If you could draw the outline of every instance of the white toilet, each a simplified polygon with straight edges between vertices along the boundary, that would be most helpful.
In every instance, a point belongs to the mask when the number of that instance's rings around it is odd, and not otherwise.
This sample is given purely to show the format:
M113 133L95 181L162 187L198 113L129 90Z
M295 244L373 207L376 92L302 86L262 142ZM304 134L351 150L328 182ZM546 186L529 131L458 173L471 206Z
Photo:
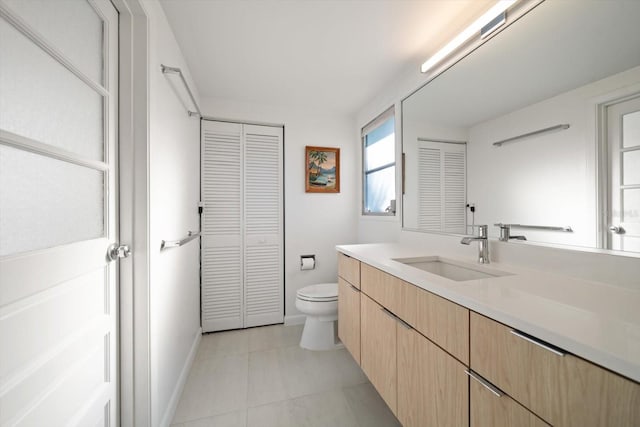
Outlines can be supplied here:
M337 335L338 301L338 283L323 283L304 287L297 291L296 308L302 313L306 315L306 320L300 343L300 347L311 350L328 350L336 348L339 341Z

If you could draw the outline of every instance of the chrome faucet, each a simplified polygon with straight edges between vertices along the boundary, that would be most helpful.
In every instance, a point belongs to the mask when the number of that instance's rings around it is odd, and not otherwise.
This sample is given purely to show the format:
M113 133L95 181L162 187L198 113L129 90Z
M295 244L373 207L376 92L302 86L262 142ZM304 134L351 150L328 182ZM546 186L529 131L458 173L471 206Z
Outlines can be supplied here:
M511 235L511 228L512 224L508 224L498 223L494 225L500 228L500 233L499 240L502 241L507 242L511 239L520 240L527 240L525 236L523 235Z
M461 241L462 244L469 245L473 241L479 241L479 248L478 263L485 264L490 264L489 256L488 225L478 225L479 232L477 236L464 237Z

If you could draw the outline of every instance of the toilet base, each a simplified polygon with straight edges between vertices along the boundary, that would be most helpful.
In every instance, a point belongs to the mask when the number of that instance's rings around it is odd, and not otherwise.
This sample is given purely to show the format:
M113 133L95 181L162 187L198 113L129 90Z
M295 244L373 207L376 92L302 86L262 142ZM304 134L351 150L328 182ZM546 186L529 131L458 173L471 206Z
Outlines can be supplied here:
M307 316L300 342L300 347L305 349L317 351L322 350L332 350L343 346L339 340L337 334L337 316L333 319L323 316L319 317L311 316Z

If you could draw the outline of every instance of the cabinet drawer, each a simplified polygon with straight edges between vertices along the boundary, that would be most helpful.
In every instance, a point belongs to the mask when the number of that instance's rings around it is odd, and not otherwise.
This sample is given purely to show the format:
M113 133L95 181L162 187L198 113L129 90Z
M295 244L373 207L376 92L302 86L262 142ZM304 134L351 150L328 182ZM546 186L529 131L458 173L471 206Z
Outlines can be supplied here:
M570 354L559 355L512 333L513 329L475 313L470 314L470 367L550 424L557 426L640 426L640 385Z
M470 427L510 427L514 426L523 427L548 427L549 425L505 394L497 395L472 377L470 384Z
M338 336L344 345L360 366L361 340L360 334L361 332L361 312L360 291L355 288L349 283L343 279L339 277L338 282Z
M360 290L360 261L357 260L341 253L338 253L338 275L353 285Z
M416 324L417 296L417 287L406 282L369 265L361 263L361 287L362 291L392 312L407 323L413 326Z
M417 322L416 329L465 364L469 365L469 310L443 298L422 289L417 289Z

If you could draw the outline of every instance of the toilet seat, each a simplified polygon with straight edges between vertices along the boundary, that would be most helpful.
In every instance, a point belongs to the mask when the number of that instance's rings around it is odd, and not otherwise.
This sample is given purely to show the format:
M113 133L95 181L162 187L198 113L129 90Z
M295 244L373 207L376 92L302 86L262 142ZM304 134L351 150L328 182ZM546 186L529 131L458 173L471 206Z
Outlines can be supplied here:
M338 297L338 283L325 283L323 284L319 284L307 286L298 290L297 293L297 298L304 301L315 302L326 302L337 301Z

